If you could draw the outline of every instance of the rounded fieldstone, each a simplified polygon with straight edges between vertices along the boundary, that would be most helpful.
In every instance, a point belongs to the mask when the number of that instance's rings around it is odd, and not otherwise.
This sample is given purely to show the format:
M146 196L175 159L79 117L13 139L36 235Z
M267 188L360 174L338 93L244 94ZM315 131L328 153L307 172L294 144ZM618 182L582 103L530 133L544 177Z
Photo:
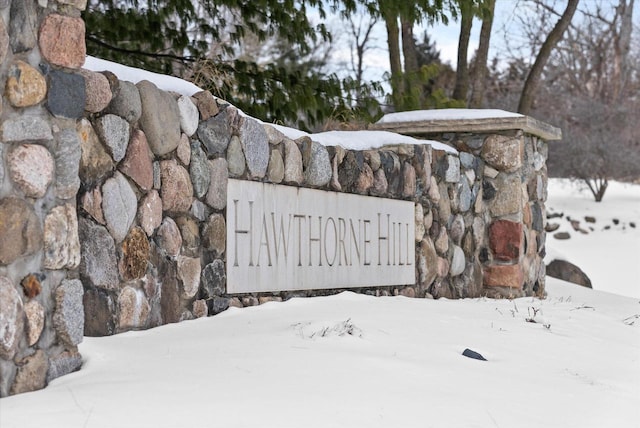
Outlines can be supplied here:
M12 147L8 152L7 159L8 169L12 180L21 192L22 191L28 197L39 198L43 197L52 181L55 165L53 157L49 151L44 146L32 144L25 144Z
M415 241L420 242L423 238L425 234L424 213L422 205L416 203L414 209L415 233Z
M412 198L416 196L416 173L415 169L412 165L407 162L405 162L403 166L403 189L402 196L408 198Z
M176 100L168 93L159 89L151 82L144 80L136 84L139 91L142 107L142 114L140 118L140 124L147 137L151 150L155 155L162 156L171 152L176 149L180 141L181 134L180 129L180 113Z
M42 231L39 220L34 211L33 207L22 199L10 197L0 200L0 264L8 265L19 258L32 254L42 248Z
M79 71L85 80L85 93L86 95L85 110L91 113L97 113L103 111L110 103L112 99L112 94L110 85L107 77L100 73L84 69Z
M121 242L127 234L135 218L137 210L137 199L131 185L125 177L120 173L116 172L113 177L105 181L102 187L103 203L103 212L107 227L116 242Z
M82 342L84 329L83 286L81 280L74 279L72 280L63 280L55 292L55 309L53 317L53 323L56 331L63 342L72 347L77 345Z
M251 118L245 117L240 128L240 140L246 160L247 167L251 176L259 178L264 177L267 171L269 160L269 146L268 137L262 124Z
M495 180L495 197L490 206L490 211L493 216L502 216L517 213L522 209L522 188L520 178L514 174L507 174L501 173ZM483 192L485 192L485 188L483 186Z
M186 169L177 163L175 159L160 161L161 177L162 184L161 191L161 195L164 211L175 212L188 212L191 206L193 195L193 188L189 174Z
M10 280L4 276L0 276L0 307L3 311L0 311L0 357L8 360L12 359L23 333L23 304L20 296Z
M204 145L209 155L223 155L229 143L231 136L231 128L229 124L227 112L224 110L217 115L210 118L206 121L201 122L197 131L197 135Z
M79 173L83 185L90 186L99 182L113 169L113 160L101 143L91 124L87 119L81 119L77 126L77 132L80 139L81 155Z
M209 161L211 177L210 184L206 197L206 201L208 205L215 209L220 210L224 209L226 207L228 175L227 163L224 158L220 158Z
M460 245L464 234L465 228L465 224L463 216L458 214L459 215L454 216L453 220L449 229L450 230L449 234L456 245Z
M179 256L177 260L177 269L178 277L182 284L182 297L188 299L194 298L198 291L200 282L201 270L200 258L195 258Z
M118 329L121 331L125 330L144 327L147 321L151 309L149 303L141 290L135 289L129 286L125 286L121 292L117 299L119 316L118 319Z
M499 171L504 171L508 172L513 171L522 166L522 145L520 139L506 136L496 135L490 135L485 139L481 154L482 158L491 166Z
M80 202L80 207L90 215L94 220L103 225L107 224L103 217L102 207L102 195L98 186L92 190L88 191L82 195Z
M467 212L471 208L473 196L472 192L467 180L463 180L460 188L459 197L460 202L459 205L459 210L462 212Z
M124 158L118 167L121 172L129 177L144 191L152 190L153 184L153 168L152 155L144 132L136 129L132 134L131 139L128 144Z
M70 204L64 204L66 205L54 207L45 218L44 225L44 257L43 266L47 269L74 269L80 264L80 245L78 231L77 213L74 205Z
M199 111L201 120L205 121L219 113L219 108L214 96L208 91L202 91L198 92L192 96Z
M35 300L31 300L24 305L24 311L26 320L28 345L30 347L36 344L39 339L44 327L45 318L45 314L43 306Z
M438 236L435 241L435 247L439 255L445 255L449 248L449 239L447 231L444 227L441 227Z
M246 161L239 138L234 135L231 139L227 151L227 159L229 171L230 176L234 177L238 177L244 174L246 167Z
M332 172L330 159L326 147L316 142L310 142L308 150L304 150L303 162L306 166L305 173L305 180L308 185L315 187L320 187L326 185L331 180Z
M40 27L40 31L38 40L41 52L45 59L52 64L68 68L77 69L83 66L86 54L85 35L85 27L83 19L79 17L70 17L52 13L45 17Z
M57 133L55 138L57 143L53 154L55 162L55 192L57 197L61 199L75 199L81 184L79 174L79 170L82 153L80 140L76 131L72 129L63 129L61 132Z
M194 199L190 210L190 214L194 217L200 221L205 221L208 216L211 212L211 209L205 204L198 199Z
M47 92L47 86L45 78L37 69L22 61L17 60L11 66L8 73L5 89L5 95L11 105L15 107L26 107L35 105L44 100Z
M281 132L275 128L275 127L268 124L263 124L263 126L267 135L268 140L270 145L276 145L280 143L285 140L286 136Z
M206 250L213 251L215 256L222 256L226 249L226 224L224 216L220 214L212 214L207 221L203 230L203 243Z
M121 269L123 280L131 280L141 278L145 276L150 255L150 247L149 242L145 233L140 227L134 227L126 237L122 244Z
M38 17L35 2L29 1L13 1L11 4L9 19L9 26L10 44L12 52L16 54L28 51L35 47L37 40L37 19Z
M180 216L175 220L182 237L182 254L189 257L198 257L200 252L200 232L198 223L195 220L188 216Z
M180 252L182 244L182 238L178 227L174 220L169 217L165 217L157 231L156 236L156 241L159 247L164 250L169 257L175 258Z
M44 388L46 384L46 377L48 370L48 360L44 351L39 349L33 354L21 360L18 365L19 367L10 392L11 395L34 391Z
M454 245L453 248L453 254L449 273L452 276L457 276L463 273L466 266L465 254L461 247Z
M73 119L78 119L82 117L84 113L86 100L85 83L84 78L78 74L69 73L58 70L50 70L48 75L49 79L49 87L47 99L47 106L49 110L54 116Z
M155 231L160 225L162 221L162 201L158 193L154 188L142 199L138 213L138 220L140 225L145 232L147 236L152 236Z
M106 109L107 113L115 114L123 118L132 124L136 122L140 119L142 112L142 104L138 88L132 83L128 81L118 81L118 89L115 93L110 103Z
M383 168L379 168L379 169L375 171L374 176L373 184L371 190L370 188L370 193L373 195L381 196L386 194L388 189L388 184L385 173Z
M181 163L186 166L189 166L191 157L191 147L188 136L184 132L181 136L180 142L176 150L176 154Z
M206 154L202 149L198 141L193 141L191 144L191 159L189 171L194 193L197 198L203 198L209 189L211 178L211 174L208 160Z
M278 150L272 150L269 160L268 172L267 176L269 180L273 183L280 183L284 178L284 162L280 153Z
M115 161L118 162L123 159L126 153L129 142L130 132L130 127L127 121L116 115L111 114L107 114L95 120L95 129L98 135Z
M206 300L202 299L193 302L192 311L193 315L197 318L206 317L208 316L208 308L206 302Z
M187 136L191 137L196 131L198 127L199 123L199 114L198 110L196 106L189 97L182 95L184 96L179 97L177 101L179 112L180 121L180 125L182 130Z
M224 263L221 259L216 259L202 270L201 278L202 290L206 298L211 298L225 294L226 284L226 275Z
M285 163L284 182L298 185L302 183L303 179L303 166L302 155L296 143L289 139L285 139L284 142L285 154L284 159Z

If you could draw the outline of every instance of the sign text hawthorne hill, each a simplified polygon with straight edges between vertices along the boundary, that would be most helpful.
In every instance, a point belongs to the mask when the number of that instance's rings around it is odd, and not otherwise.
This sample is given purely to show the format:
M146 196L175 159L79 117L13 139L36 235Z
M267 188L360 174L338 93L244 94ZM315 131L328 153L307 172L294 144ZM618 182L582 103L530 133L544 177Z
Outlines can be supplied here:
M227 293L240 293L360 287L413 284L415 280L415 248L414 203L410 202L239 180L229 180L227 195Z

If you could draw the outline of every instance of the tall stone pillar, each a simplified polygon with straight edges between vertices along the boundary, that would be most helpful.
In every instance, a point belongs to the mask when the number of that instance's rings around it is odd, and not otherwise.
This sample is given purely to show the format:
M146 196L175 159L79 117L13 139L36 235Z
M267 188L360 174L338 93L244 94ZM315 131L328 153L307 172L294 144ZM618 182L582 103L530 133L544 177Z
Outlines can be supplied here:
M85 60L84 25L79 13L86 7L86 0L0 0L0 80L2 91L0 118L0 397L40 389L53 379L78 369L82 361L77 347L83 337L84 313L82 307L83 288L77 273L80 257L76 208L76 196L80 186L78 171L81 151L76 125L85 108L85 80L78 72Z

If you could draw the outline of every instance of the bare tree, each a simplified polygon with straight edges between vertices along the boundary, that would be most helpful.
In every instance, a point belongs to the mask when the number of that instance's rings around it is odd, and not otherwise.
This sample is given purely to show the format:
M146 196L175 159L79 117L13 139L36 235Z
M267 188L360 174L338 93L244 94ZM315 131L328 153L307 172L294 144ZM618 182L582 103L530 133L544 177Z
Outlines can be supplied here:
M469 106L472 108L481 108L485 89L487 70L487 64L489 47L495 8L495 0L487 0L486 8L483 12L482 23L479 40L479 46L476 55L474 72L472 78L472 92Z
M469 0L458 0L460 11L460 17L461 27L459 37L457 61L456 82L453 94L454 99L462 100L466 102L469 83L469 73L467 57L471 31L472 27L474 12L473 3Z
M571 22L577 8L579 0L568 0L567 7L558 21L546 38L527 77L520 99L518 108L518 112L524 114L529 114L532 107L534 96L540 82L543 70L550 56L553 49L560 40Z

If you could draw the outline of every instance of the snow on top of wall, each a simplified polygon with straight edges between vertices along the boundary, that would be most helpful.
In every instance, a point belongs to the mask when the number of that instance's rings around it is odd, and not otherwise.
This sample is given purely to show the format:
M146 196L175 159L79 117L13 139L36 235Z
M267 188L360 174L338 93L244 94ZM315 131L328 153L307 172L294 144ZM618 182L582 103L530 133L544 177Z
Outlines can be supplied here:
M442 150L453 153L458 153L454 148L436 141L418 139L386 131L332 131L313 134L309 134L303 131L276 124L269 124L291 139L296 139L307 135L314 141L327 146L335 146L339 145L346 149L359 150L375 149L387 145L410 144L425 144L430 145L435 149ZM197 86L182 79L127 66L98 58L87 56L85 61L84 68L95 72L108 71L113 73L121 80L137 83L143 80L147 80L153 83L160 89L175 92L183 95L190 96L203 90ZM239 114L246 115L239 108Z
M183 95L190 96L203 90L195 85L182 79L127 66L117 63L89 56L85 59L84 69L98 72L103 71L109 71L115 74L121 80L137 83L143 80L147 80L153 83L160 89L175 92Z
M402 112L386 114L377 122L378 124L387 123L417 122L426 121L449 120L465 120L484 119L507 118L514 118L523 117L523 115L498 109L438 109L436 110L422 110Z

